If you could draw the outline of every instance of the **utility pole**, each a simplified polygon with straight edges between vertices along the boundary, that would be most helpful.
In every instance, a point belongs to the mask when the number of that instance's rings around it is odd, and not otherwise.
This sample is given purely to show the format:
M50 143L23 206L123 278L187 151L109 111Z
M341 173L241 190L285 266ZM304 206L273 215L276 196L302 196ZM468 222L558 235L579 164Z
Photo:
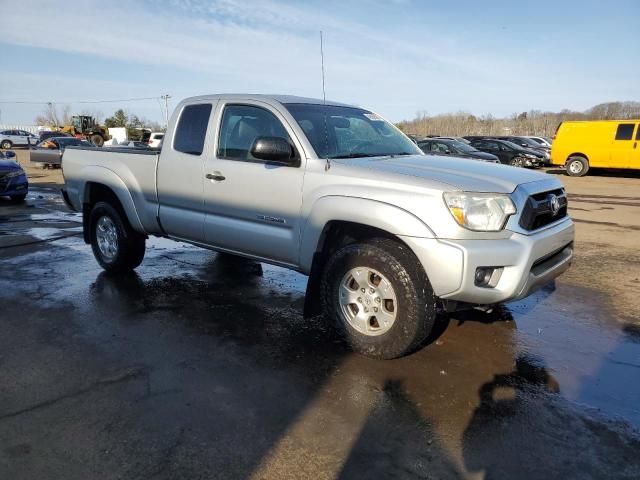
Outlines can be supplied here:
M171 96L167 94L164 95L160 97L165 101L165 124L168 129L169 115L169 100Z

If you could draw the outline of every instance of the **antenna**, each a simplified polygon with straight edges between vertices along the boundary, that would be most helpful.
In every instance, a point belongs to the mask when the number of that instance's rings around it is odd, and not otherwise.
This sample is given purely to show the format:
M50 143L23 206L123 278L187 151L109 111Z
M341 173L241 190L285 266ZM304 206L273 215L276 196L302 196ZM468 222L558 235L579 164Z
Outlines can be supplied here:
M323 102L326 107L325 75L324 63L323 40L323 33L321 29L320 34L320 50L321 58L322 80ZM329 148L328 147L328 133L327 129L326 108L323 114L324 122L325 138L325 142L327 149L325 171L328 171L331 167L331 163L330 159L328 155Z
M322 79L323 100L326 106L325 78L324 60L323 45L323 33L324 32L320 31L320 49L321 57Z

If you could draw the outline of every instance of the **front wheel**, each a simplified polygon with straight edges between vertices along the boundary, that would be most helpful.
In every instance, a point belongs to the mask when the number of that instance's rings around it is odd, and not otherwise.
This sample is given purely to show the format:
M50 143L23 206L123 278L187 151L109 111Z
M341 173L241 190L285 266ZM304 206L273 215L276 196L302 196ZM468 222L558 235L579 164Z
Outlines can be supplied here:
M524 167L524 161L522 157L513 157L515 158L511 159L510 164L512 166L520 168Z
M97 134L95 134L90 137L90 139L92 144L96 146L101 147L104 145L104 139L101 135Z
M323 308L328 317L336 320L340 331L354 350L369 357L384 359L396 358L410 353L424 341L431 331L436 317L436 298L422 266L406 245L390 239L375 239L367 242L349 245L335 252L328 261L323 273L321 285Z
M127 220L119 211L110 204L105 202L97 202L90 213L90 236L93 253L99 264L106 270L112 272L121 272L130 271L139 266L143 259L145 251L145 237L132 229Z
M566 163L566 171L569 176L580 177L586 175L589 169L589 164L587 160L583 157L573 156L568 159Z
M14 195L10 196L11 200L16 203L20 203L24 202L26 198L26 194L20 194L18 195Z
M4 140L0 145L1 148L6 150L12 148L12 142L8 140Z

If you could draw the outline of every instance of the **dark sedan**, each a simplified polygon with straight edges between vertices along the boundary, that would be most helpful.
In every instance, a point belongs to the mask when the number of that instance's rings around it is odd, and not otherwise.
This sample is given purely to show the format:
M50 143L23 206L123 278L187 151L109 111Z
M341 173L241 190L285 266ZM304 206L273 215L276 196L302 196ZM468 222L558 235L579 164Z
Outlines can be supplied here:
M0 196L8 196L14 201L23 201L27 195L28 189L28 181L25 173L21 166L15 160L15 156L14 152L0 152Z
M541 167L545 162L545 155L538 151L524 148L514 143L503 140L485 138L478 140L472 140L471 146L481 151L493 154L497 156L501 163L519 167Z
M545 158L545 163L550 163L550 147L544 146L532 139L527 137L517 136L505 136L503 137L493 137L495 138L513 143L527 149L531 149L539 152L543 154Z
M42 141L30 150L30 163L39 165L43 168L58 166L61 164L61 159L65 148L71 146L80 146L91 147L92 145L88 141L67 136L60 137L52 137Z
M499 158L495 155L481 151L466 143L460 141L449 139L436 138L422 141L417 144L425 154L438 155L448 155L494 163L499 163Z

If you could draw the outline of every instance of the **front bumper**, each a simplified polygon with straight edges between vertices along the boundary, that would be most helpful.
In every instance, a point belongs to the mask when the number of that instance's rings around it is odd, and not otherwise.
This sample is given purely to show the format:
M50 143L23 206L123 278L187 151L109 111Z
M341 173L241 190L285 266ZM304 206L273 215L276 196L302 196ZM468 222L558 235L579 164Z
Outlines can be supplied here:
M487 240L446 240L403 237L422 263L437 296L443 299L481 305L492 304L517 300L525 297L552 281L570 267L573 257L574 224L569 217L557 224L530 235L526 235L514 232L508 238ZM475 272L478 267L490 267L503 268L501 276L494 287L481 287L475 285Z
M524 162L524 166L527 167L539 168L540 167L544 164L544 159L538 158L525 158Z

